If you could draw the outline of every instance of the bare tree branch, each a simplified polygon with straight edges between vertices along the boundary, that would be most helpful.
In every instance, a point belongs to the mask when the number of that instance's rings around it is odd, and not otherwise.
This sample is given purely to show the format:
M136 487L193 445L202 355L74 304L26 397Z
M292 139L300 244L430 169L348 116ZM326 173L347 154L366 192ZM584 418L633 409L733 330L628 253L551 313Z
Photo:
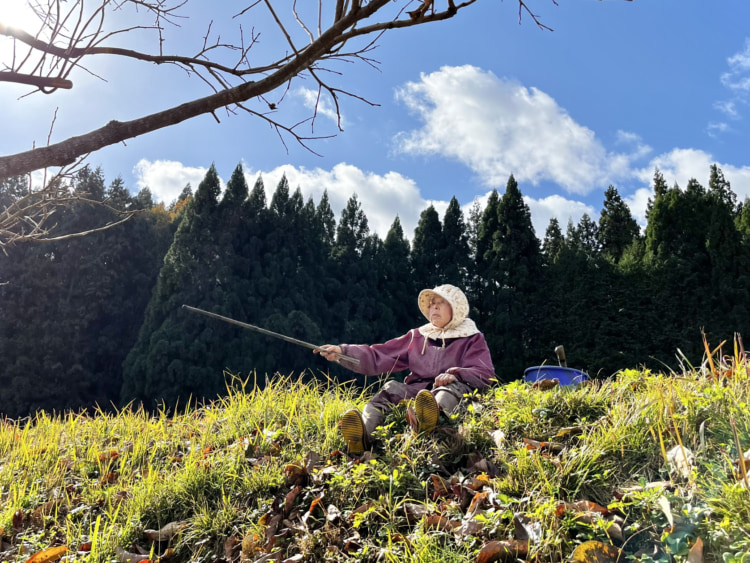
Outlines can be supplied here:
M112 121L100 128L85 134L67 139L61 142L0 158L0 178L23 174L41 168L53 166L59 167L70 165L81 155L93 152L103 147L154 131L218 109L250 100L272 91L327 57L339 45L355 37L394 28L405 27L452 17L462 8L471 4L476 0L469 0L448 11L435 13L424 18L420 21L408 20L393 21L389 19L361 28L356 28L356 24L369 18L388 4L390 0L373 0L360 8L357 3L353 3L349 11L311 43L300 49L295 46L283 23L267 0L265 4L294 51L294 55L280 58L277 62L262 69L277 68L259 81L247 82L231 87L223 83L216 93L149 115L126 122ZM96 49L101 53L109 51L125 56L140 57L122 50L99 47L88 47L81 51L70 48L65 51L48 46L44 53L56 54L65 60L65 53L74 53L81 58L89 50ZM189 65L202 65L199 60L191 59ZM37 44L24 35L26 43ZM332 89L326 88L332 94Z
M345 62L363 62L378 69L379 62L367 56L386 32L451 19L477 0L367 0L336 0L328 3L292 0L291 5L264 0L250 0L232 19L247 18L254 9L271 18L273 30L282 36L288 47L260 64L250 65L250 52L258 43L260 34L253 26L247 44L241 23L237 41L221 41L210 22L198 51L191 55L165 54L165 29L178 29L188 0L27 0L39 19L40 27L34 34L0 23L0 34L13 39L13 50L6 61L0 61L0 81L27 84L46 94L74 87L73 72L78 68L97 76L83 64L97 56L110 56L160 65L175 65L190 75L195 74L211 89L211 93L129 121L113 120L95 130L40 147L0 157L0 179L52 167L65 169L99 149L206 114L211 114L218 120L216 112L222 108L231 113L241 110L265 121L276 131L285 147L285 135L313 153L309 141L326 137L304 137L297 132L299 126L308 121L314 126L323 94L330 99L338 117L338 127L341 131L340 96L345 95L375 106L363 96L323 79L324 71L338 80L343 74L330 65ZM49 237L47 225L55 206L70 203L63 197L51 197L47 190L55 183L51 181L13 210L6 210L0 223L0 247L13 239L13 232L31 238ZM296 77L310 78L318 85L317 103L310 118L289 126L276 113ZM157 55L111 44L115 38L126 39L137 33L151 33L158 41ZM130 8L154 21L108 29L111 13ZM532 0L519 0L519 17L525 11L541 29L547 29L527 5ZM250 101L265 105L274 113L274 117L249 105ZM38 206L37 212L32 213L25 205ZM266 98L272 92L277 99L271 101ZM308 38L300 42L300 33ZM333 22L326 29L325 20Z
M0 71L0 82L11 82L30 85L34 86L43 91L48 88L53 89L72 89L73 83L69 80L57 77L48 77L38 76L6 71Z

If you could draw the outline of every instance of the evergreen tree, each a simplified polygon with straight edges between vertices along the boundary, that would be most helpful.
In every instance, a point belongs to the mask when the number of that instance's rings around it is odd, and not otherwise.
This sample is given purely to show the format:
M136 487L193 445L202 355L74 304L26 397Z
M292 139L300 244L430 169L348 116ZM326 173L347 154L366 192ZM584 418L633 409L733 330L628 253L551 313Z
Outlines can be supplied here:
M135 341L145 308L172 233L165 214L143 213L116 227L80 237L39 244L17 245L1 256L3 273L8 275L7 283L0 285L0 383L4 391L0 397L0 411L9 416L24 416L40 409L53 410L76 409L98 405L104 408L118 399L123 357ZM106 197L112 207L129 208L127 191L119 178L105 191L102 171L83 168L75 175L69 188L83 198ZM82 232L112 221L117 217L109 208L82 202L57 212L58 233Z
M449 282L446 278L440 261L445 242L443 238L443 230L437 210L431 205L419 215L419 222L414 232L414 241L411 254L412 266L414 277L418 287L432 287Z
M151 209L154 207L154 203L152 194L150 188L144 186L133 199L131 203L132 209L141 209L139 210Z
M444 243L441 223L437 212L434 207L431 205L421 213L419 222L415 230L414 235L411 258L415 281L418 287L430 288L447 282L440 261Z
M341 217L336 232L336 240L332 250L332 257L341 264L344 264L346 260L352 260L361 255L369 235L369 227L368 222L359 202L356 193L348 201L346 206L342 211Z
M383 278L379 290L383 302L388 303L390 308L393 319L391 323L392 334L404 333L415 326L420 320L418 310L415 305L418 289L415 285L410 262L410 245L405 236L399 217L397 216L390 228L384 241L382 265Z
M710 216L705 243L711 270L710 290L712 309L726 313L713 320L712 327L719 338L728 340L746 321L748 312L747 297L750 293L750 286L742 282L747 277L742 275L743 260L742 237L737 228L736 218L739 212L735 195L720 169L715 164L710 167L710 176L707 195L709 207L705 212Z
M536 289L542 274L540 244L533 230L529 208L525 203L514 176L510 175L506 190L497 207L497 228L492 237L491 259L486 262L492 265L487 282L497 288L488 328L492 332L488 340L497 372L500 378L507 381L519 377L528 363L528 354L537 344L538 337L535 331L535 313L534 309Z
M24 196L29 192L29 182L27 177L23 176L18 176L2 179L0 179L0 211L7 209L10 205Z
M589 256L596 256L599 252L600 248L599 244L598 227L588 214L584 213L581 218L577 227L577 239L583 251Z
M475 260L478 283L470 302L478 311L478 322L486 333L489 329L488 322L496 306L497 296L499 286L492 281L493 275L493 270L497 267L495 255L493 251L493 238L499 227L498 209L500 200L497 190L493 190L488 199L487 205L482 214L477 233L477 244Z
M565 241L557 218L552 217L546 230L544 239L542 245L542 253L548 263L553 264L556 262L563 248Z
M316 219L321 228L321 236L323 244L332 249L335 239L336 233L336 225L334 212L331 208L327 191L326 189L323 194L316 210Z
M224 378L220 370L224 367L225 350L220 343L234 339L236 327L186 311L180 306L187 304L231 317L224 296L230 289L217 273L222 267L221 261L228 255L222 248L219 233L218 196L221 190L218 174L213 164L199 185L194 198L186 210L165 259L136 344L127 356L123 373L122 401L128 402L134 399L152 407L163 401L169 406L193 398L213 397L224 388Z
M627 205L622 199L614 186L610 185L605 194L605 199L599 220L598 239L602 253L615 262L619 261L625 251L639 235L640 230Z
M112 207L121 211L126 211L131 203L131 199L130 194L121 176L117 176L111 183L105 194L106 199L106 203Z
M471 252L469 244L469 235L462 211L457 200L454 196L451 200L444 216L442 232L443 244L438 253L438 263L444 283L450 283L467 291L471 267Z

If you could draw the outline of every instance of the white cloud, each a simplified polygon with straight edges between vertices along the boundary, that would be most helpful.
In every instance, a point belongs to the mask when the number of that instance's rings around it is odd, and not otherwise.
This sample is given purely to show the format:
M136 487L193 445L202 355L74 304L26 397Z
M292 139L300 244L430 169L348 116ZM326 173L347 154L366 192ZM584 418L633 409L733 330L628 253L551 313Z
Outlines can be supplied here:
M727 61L729 67L729 71L721 75L721 81L724 86L731 90L745 92L750 92L750 62L750 39L745 40L744 50L729 57Z
M284 165L268 171L253 170L244 164L248 186L251 190L258 176L262 175L267 198L269 203L283 174L285 173L292 191L300 188L305 199L312 197L317 206L324 191L328 191L329 201L338 221L342 210L352 195L356 194L368 220L370 231L384 239L397 214L408 239L412 237L422 211L432 204L442 219L448 205L447 201L424 199L414 181L396 172L388 172L382 175L365 171L345 163L339 163L330 170L314 169ZM138 189L148 186L157 201L169 203L177 198L187 183L191 183L194 193L208 170L203 167L189 167L177 161L150 161L142 158L134 168Z
M741 118L735 102L729 101L718 101L714 103L714 108L718 110L726 115L730 118L735 120Z
M655 168L660 170L668 186L672 187L675 183L684 189L690 179L696 179L702 186L707 187L710 174L710 166L715 163L721 170L740 200L750 196L750 166L743 166L739 167L729 164L716 162L712 155L704 151L693 149L675 149L653 159L648 166L635 172L641 181L650 186L652 181ZM631 211L635 211L631 206Z
M186 185L190 183L194 192L204 177L208 169L204 167L189 167L177 161L158 160L153 162L146 159L141 159L134 168L133 172L137 179L136 183L139 190L148 187L157 202L168 204L177 199Z
M381 238L385 237L395 218L398 214L406 236L411 238L418 222L421 211L432 203L442 218L448 202L427 200L422 197L419 189L414 181L396 172L388 172L383 175L365 171L347 163L338 163L331 170L298 168L291 165L284 165L269 171L245 170L249 186L253 186L258 174L262 175L267 197L269 202L283 174L285 173L292 191L299 187L305 199L312 197L317 206L324 191L327 190L330 203L338 221L342 210L351 196L356 193L359 201L366 215L371 232L377 233Z
M396 139L399 150L413 154L445 156L457 160L472 169L486 186L497 187L504 185L511 172L520 183L537 184L544 181L553 181L571 193L584 194L603 188L629 173L632 159L651 149L638 143L635 154L612 154L607 152L591 130L579 124L547 94L535 88L527 88L512 80L498 78L492 73L469 65L460 67L445 67L430 74L422 74L419 82L409 82L397 92L397 98L424 122L420 129L399 134Z
M709 136L714 138L718 136L719 134L727 132L730 128L728 124L724 122L709 122L707 127L707 131Z
M529 209L533 228L537 237L541 242L544 238L546 230L552 217L557 218L563 233L566 232L568 220L577 225L584 213L588 214L594 221L598 221L598 213L593 207L581 202L564 198L558 195L552 195L538 200L528 196L522 196ZM486 208L488 199L492 192L488 191L483 195L474 199L479 202L482 211ZM475 202L472 201L462 207L465 217L468 221L469 211Z
M317 90L303 88L298 89L298 95L302 97L303 103L305 107L311 110L316 111L318 115L321 115L329 119L335 124L339 125L339 116L340 118L340 126L344 128L344 118L337 113L336 109L332 106L328 97L323 93L319 94Z
M649 199L651 199L653 195L653 188L639 188L631 195L623 197L623 201L626 203L635 219L642 228L645 228L647 222L646 215Z
M547 228L552 217L556 217L564 235L567 228L568 222L572 221L574 225L577 225L584 213L588 214L594 221L598 221L598 212L591 206L583 203L579 201L569 200L557 195L553 195L539 199L529 197L524 197L524 201L529 207L531 213L532 223L537 236L541 242L543 239Z
M750 98L750 38L746 38L743 50L727 58L728 70L720 75L720 82L731 93L731 99L714 102L714 108L734 120L740 119L741 115L738 106L746 104ZM719 132L729 130L717 128L713 123L708 125L708 134L713 137Z

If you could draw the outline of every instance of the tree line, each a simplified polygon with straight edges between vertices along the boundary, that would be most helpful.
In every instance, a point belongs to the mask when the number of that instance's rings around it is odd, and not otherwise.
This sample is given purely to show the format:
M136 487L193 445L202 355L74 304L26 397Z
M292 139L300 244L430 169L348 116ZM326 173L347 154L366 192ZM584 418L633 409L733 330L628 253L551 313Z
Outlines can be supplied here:
M151 408L218 396L232 377L248 378L258 386L278 372L309 378L353 379L353 375L303 349L183 309L187 304L314 343L370 343L386 341L424 322L415 304L418 290L447 282L464 288L472 306L472 315L487 338L500 382L521 378L526 367L555 361L554 346L564 343L571 366L587 370L591 376L606 377L627 366L671 370L678 360L699 363L704 351L702 330L713 345L747 331L750 288L750 205L738 200L719 168L711 166L707 188L692 178L685 188L668 185L657 169L644 233L613 185L607 190L598 222L587 215L563 228L554 217L540 240L532 227L529 209L512 174L503 194L493 190L484 208L476 202L465 215L454 196L442 218L432 205L423 211L410 242L397 215L384 240L372 232L356 194L350 198L337 221L326 192L317 203L281 179L269 203L261 176L251 190L239 165L222 192L217 170L212 166L194 193L189 185L172 205L155 205L147 188L132 196L118 177L107 188L101 169L82 168L71 181L69 191L118 209L141 211L121 226L79 238L11 246L0 260L0 412L13 418L37 411L119 406L135 401ZM108 207L79 203L58 212L59 231L81 232L110 220ZM11 179L0 182L0 210L22 194L21 181Z

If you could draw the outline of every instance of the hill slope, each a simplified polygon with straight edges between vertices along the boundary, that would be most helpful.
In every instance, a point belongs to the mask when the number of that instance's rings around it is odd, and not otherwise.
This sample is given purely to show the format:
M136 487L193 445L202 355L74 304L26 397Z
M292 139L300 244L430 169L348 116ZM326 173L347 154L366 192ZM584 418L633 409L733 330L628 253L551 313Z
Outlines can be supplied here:
M750 393L750 376L742 350L726 365L707 364L676 377L626 369L610 380L567 388L539 389L520 382L493 388L487 395L467 399L460 411L429 436L415 435L404 421L405 405L388 417L375 452L355 461L344 455L336 421L347 408L364 405L370 393L331 384L308 384L282 376L259 387L238 380L225 398L196 410L150 414L128 408L118 414L39 415L31 421L4 421L0 426L2 560L47 563L61 558L92 562L154 560L182 562L343 561L563 561L572 557L578 561L747 561L750 550L750 492L737 454L750 445L750 422L746 414Z

